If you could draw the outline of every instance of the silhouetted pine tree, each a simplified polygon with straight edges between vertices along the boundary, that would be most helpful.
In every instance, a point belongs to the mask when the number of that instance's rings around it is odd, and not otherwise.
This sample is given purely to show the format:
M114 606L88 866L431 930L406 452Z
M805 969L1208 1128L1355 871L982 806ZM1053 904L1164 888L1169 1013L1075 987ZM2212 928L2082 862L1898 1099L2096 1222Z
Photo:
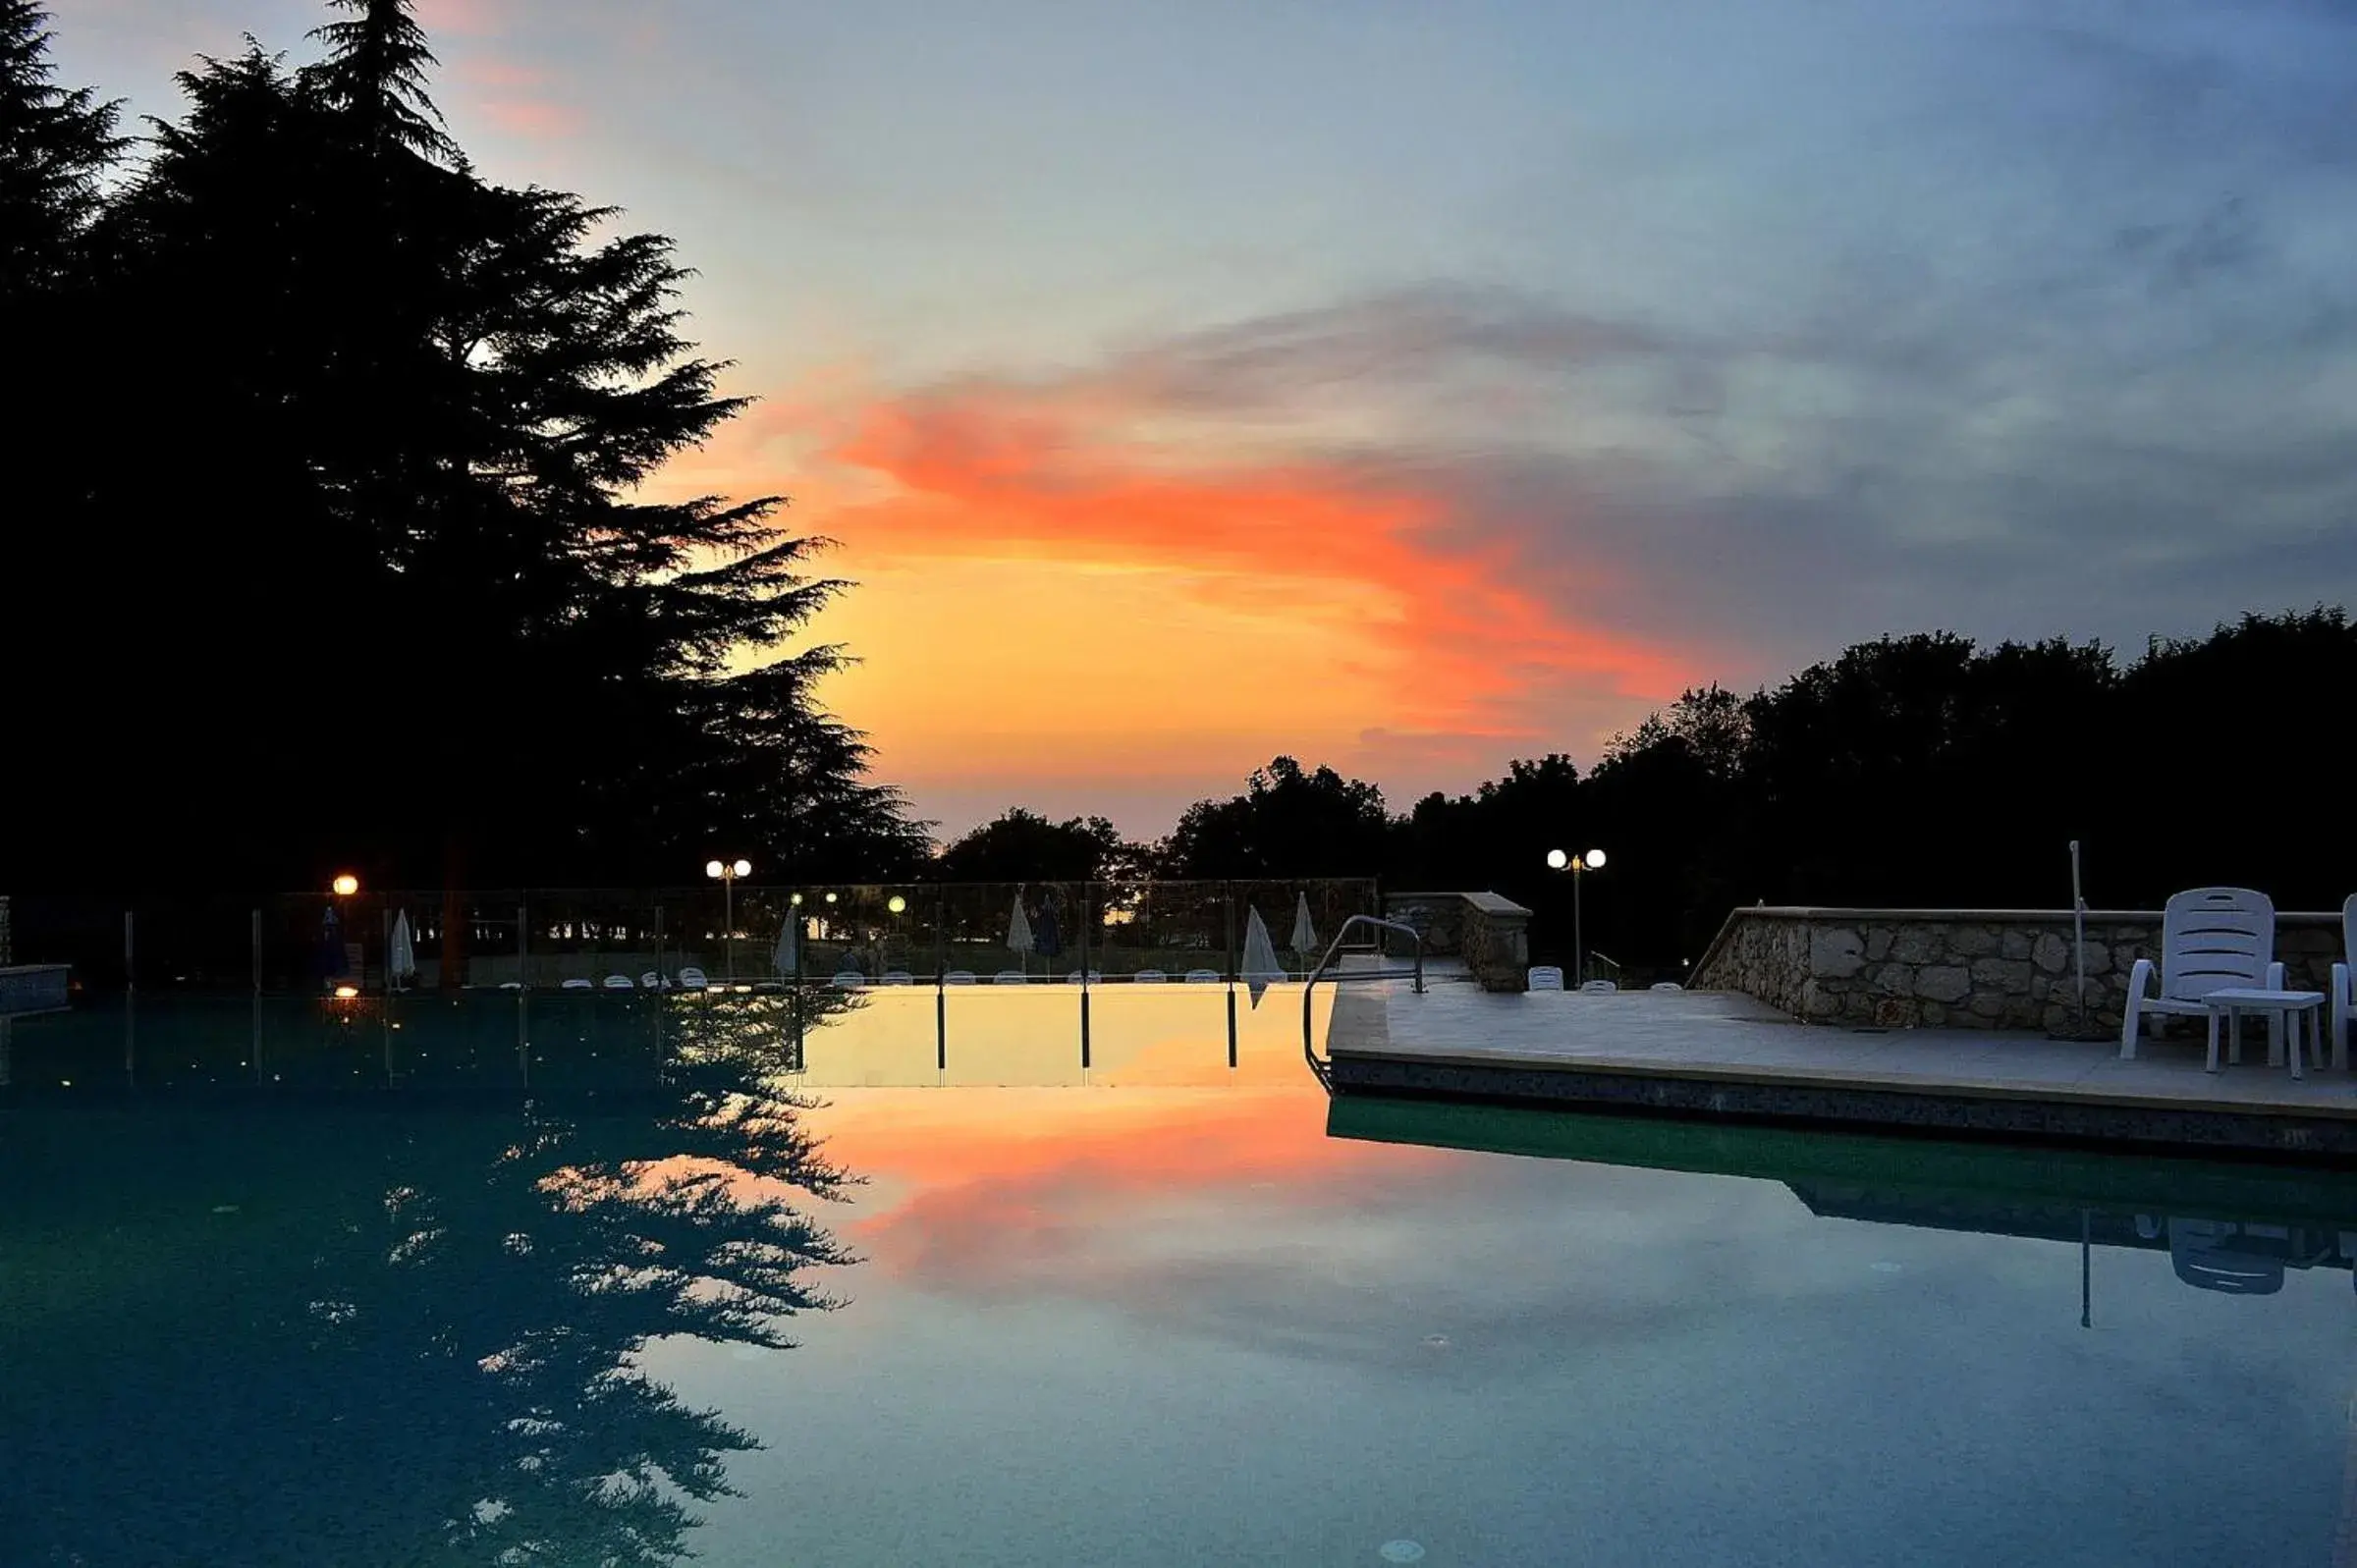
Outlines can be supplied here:
M54 85L46 13L28 0L0 0L0 300L12 300L60 283L74 271L80 243L99 210L102 179L129 144L117 132L118 105L97 100L90 88L67 89Z
M132 736L104 765L188 756L139 859L155 874L159 839L187 872L308 883L344 861L385 878L590 882L689 877L709 852L764 854L768 872L801 840L825 842L832 875L901 867L915 837L893 791L868 780L861 738L818 709L811 686L840 655L785 645L843 585L808 574L814 544L776 527L779 498L650 500L644 482L740 409L685 336L677 297L686 274L661 235L608 235L618 214L562 191L483 181L450 138L426 90L432 56L407 0L335 0L323 60L294 71L256 45L182 75L185 114L156 128L152 159L104 226L125 264L107 314L119 380L136 405L132 459L101 466L112 571L74 607L153 655L137 686L89 682Z

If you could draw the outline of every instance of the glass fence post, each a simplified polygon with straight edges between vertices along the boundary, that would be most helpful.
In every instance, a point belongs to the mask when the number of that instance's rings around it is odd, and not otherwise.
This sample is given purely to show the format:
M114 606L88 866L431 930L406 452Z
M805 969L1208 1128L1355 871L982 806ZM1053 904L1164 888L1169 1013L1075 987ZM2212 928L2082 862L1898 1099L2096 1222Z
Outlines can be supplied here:
M947 962L947 899L945 893L937 901L936 952L936 1004L937 1071L946 1072L946 984Z
M1227 1065L1233 1070L1238 1063L1238 1047L1235 988L1236 969L1233 907L1232 884L1224 881L1222 887L1224 956L1226 976Z
M1079 885L1077 904L1074 913L1078 930L1076 943L1080 979L1080 1064L1085 1072L1091 1067L1092 1045L1091 1038L1091 999L1089 981L1088 928L1090 917L1089 891L1092 885L1084 881Z

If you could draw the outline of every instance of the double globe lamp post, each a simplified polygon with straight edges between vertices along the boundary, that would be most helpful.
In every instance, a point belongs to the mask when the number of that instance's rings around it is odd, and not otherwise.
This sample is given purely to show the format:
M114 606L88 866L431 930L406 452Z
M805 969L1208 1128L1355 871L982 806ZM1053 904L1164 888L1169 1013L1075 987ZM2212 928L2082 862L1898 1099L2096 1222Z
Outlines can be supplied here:
M707 862L704 869L708 878L720 881L724 889L724 940L725 947L724 970L730 983L734 983L734 942L733 888L735 881L749 875L751 868L748 860L740 858L730 862L714 859Z
M1558 871L1570 870L1573 882L1574 923L1574 986L1585 983L1585 951L1581 932L1581 905L1580 885L1585 873L1602 869L1607 864L1607 854L1600 848L1592 848L1576 856L1560 848L1549 851L1546 858L1550 868Z

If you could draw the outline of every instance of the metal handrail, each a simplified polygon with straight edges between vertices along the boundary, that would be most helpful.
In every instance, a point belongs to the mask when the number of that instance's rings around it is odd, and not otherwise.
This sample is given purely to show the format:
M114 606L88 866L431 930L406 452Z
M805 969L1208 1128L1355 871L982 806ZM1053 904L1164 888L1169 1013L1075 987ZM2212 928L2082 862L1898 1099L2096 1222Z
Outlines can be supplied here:
M1336 974L1332 977L1338 985L1344 980L1378 980L1412 977L1414 994L1424 994L1424 933L1414 926L1360 913L1345 918L1319 963L1311 970L1304 987L1303 1021L1303 1047L1305 1060L1322 1085L1331 1088L1330 1068L1315 1054L1312 1000L1316 983L1327 975L1352 927L1364 925L1410 937L1415 943L1413 970L1378 970L1357 974Z

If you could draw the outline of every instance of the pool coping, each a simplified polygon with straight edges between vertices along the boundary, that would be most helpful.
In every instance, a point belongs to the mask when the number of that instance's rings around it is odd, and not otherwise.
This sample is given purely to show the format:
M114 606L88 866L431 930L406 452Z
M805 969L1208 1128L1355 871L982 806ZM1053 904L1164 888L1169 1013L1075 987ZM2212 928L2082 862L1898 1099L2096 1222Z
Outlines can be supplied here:
M1391 1027L1391 1008L1407 999L1387 999L1382 1004L1336 1015L1328 1044L1329 1086L1337 1096L1385 1096L1935 1134L2357 1165L2357 1095L2341 1101L2270 1099L2253 1079L2201 1091L1991 1075L1989 1061L1959 1060L1953 1075L1799 1061L1718 1060L1624 1050L1463 1046L1462 1042L1397 1040ZM1814 1036L1821 1030L1779 1016L1773 1022Z

